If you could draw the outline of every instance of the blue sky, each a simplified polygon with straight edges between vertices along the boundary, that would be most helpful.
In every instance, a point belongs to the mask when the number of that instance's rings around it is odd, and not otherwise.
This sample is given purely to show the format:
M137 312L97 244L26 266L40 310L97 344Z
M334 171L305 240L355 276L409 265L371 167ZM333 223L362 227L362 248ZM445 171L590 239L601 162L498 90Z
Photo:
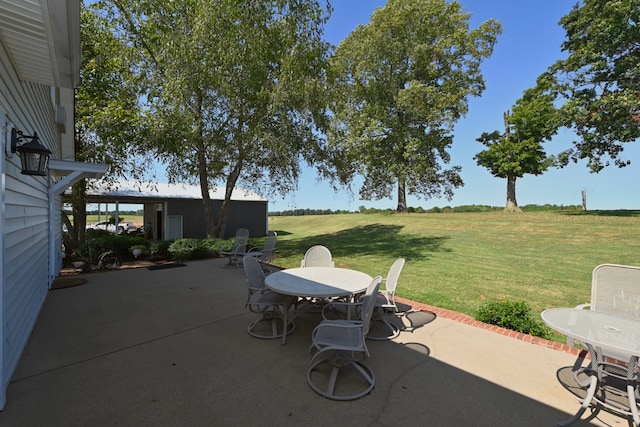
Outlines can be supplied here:
M456 190L453 200L439 199L419 199L408 195L408 205L425 208L476 204L503 206L506 200L506 180L493 177L485 168L477 166L472 157L484 148L476 139L483 131L503 130L503 112L509 109L528 87L533 86L538 75L554 62L563 57L560 47L565 37L564 31L558 24L559 19L568 13L575 2L558 0L459 0L467 12L471 13L471 23L474 28L487 19L494 18L501 22L503 31L491 57L483 63L482 69L487 88L480 98L471 98L469 114L459 122L454 134L450 165L460 165L465 186ZM540 176L526 176L518 180L516 186L518 205L541 204L573 205L581 203L581 191L586 191L588 209L640 209L638 194L631 186L640 181L640 145L636 142L627 145L623 155L633 163L622 170L612 166L597 174L590 174L585 163L571 164L563 169L552 169ZM360 206L395 209L397 202L395 198L377 201L361 201L357 196L358 185L354 185L354 196L345 191L335 194L327 183L319 182L313 169L308 169L302 175L298 190L284 199L276 198L270 199L269 208L273 211L299 208L356 210ZM326 39L337 46L358 24L367 24L373 11L387 2L379 0L336 0L332 2L335 11L325 28ZM548 153L556 153L571 146L572 133L562 129L546 147Z
M408 206L425 208L467 205L504 206L506 201L506 179L495 178L484 168L477 166L472 157L484 148L476 139L485 131L503 130L503 113L510 108L526 89L534 85L537 77L558 59L564 56L560 49L566 34L557 22L568 13L575 2L562 0L458 0L470 15L473 28L492 17L502 23L503 30L492 56L483 63L482 72L487 86L481 98L470 98L468 115L460 120L455 130L449 165L461 165L464 186L456 190L453 199L426 199L408 195ZM570 165L562 169L551 169L541 176L526 175L516 182L516 196L519 205L535 204L580 205L582 191L586 191L587 209L640 209L640 200L633 186L640 182L640 142L627 144L622 157L633 162L625 168L609 167L597 174L590 173L585 162ZM341 209L355 211L362 205L368 208L395 209L397 205L396 197L372 202L358 199L359 182L354 182L352 195L347 191L334 192L328 183L318 181L314 168L307 168L300 178L298 190L283 198L274 196L269 199L269 210L276 211L295 209ZM332 0L334 11L325 28L325 38L336 46L358 25L369 23L372 12L387 2L382 0ZM573 136L570 131L563 129L551 141L545 144L548 154L555 154L570 147ZM157 173L162 182L163 171L158 168Z

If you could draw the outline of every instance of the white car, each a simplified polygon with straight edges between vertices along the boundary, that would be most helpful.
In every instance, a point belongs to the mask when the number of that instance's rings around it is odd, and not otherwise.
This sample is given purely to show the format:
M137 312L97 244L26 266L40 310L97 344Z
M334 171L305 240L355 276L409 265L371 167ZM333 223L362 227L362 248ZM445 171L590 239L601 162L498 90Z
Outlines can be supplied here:
M106 230L112 232L116 232L116 228L114 224L112 224L107 221L102 221L95 224L88 226L87 228ZM117 234L120 234L129 230L130 229L134 229L136 228L133 222L121 222L117 228Z

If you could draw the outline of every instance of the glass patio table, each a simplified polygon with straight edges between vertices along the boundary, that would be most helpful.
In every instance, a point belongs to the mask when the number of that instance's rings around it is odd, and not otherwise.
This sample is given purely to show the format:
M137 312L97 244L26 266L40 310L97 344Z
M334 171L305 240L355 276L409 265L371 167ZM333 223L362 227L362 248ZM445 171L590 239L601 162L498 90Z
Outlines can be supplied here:
M568 308L555 308L543 311L541 315L543 322L553 329L563 334L577 339L587 347L591 357L591 374L586 396L576 414L568 420L558 423L559 426L566 426L575 423L590 405L601 406L626 416L631 416L636 426L640 426L640 418L635 397L638 377L638 359L640 355L640 321L633 319L596 311ZM604 400L605 393L598 393L602 378L610 375L620 378L626 382L626 390L628 398L628 410L610 405ZM629 363L622 369L626 370L626 375L614 374L610 371L612 364L607 362L606 357L614 358Z
M266 287L278 293L305 298L316 298L349 297L365 291L373 278L364 272L344 268L324 267L302 267L283 270L268 275L265 279ZM287 324L287 311L284 315L284 324ZM286 341L286 334L283 334L283 345Z

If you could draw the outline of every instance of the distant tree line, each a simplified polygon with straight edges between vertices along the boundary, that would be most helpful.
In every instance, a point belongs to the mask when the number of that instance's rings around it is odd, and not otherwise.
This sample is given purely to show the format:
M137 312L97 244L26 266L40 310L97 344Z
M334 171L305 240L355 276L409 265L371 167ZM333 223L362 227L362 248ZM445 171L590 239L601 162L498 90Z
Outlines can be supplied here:
M354 213L371 214L376 214L383 213L390 214L397 213L397 210L389 208L385 209L373 208L368 208L361 205L357 211L322 209L300 209L280 211L273 211L269 212L269 216L294 216L317 215L346 214ZM469 213L503 211L504 207L484 205L462 205L454 207L448 206L442 207L433 207L429 209L425 209L421 207L407 207L407 213ZM524 211L532 212L543 211L583 211L582 205L564 205L546 204L542 205L532 204L519 207Z
M352 213L357 213L357 212L346 210L336 210L334 211L330 209L293 209L295 210L275 211L270 211L268 216L294 216L317 215L345 214Z

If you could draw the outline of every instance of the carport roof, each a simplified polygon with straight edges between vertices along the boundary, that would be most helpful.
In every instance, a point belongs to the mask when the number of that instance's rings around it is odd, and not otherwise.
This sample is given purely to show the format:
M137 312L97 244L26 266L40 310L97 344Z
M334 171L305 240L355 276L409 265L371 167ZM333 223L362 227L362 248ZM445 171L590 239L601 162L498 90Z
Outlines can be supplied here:
M99 180L98 185L88 191L87 198L89 203L104 202L143 203L157 201L162 201L170 199L202 199L200 187L195 185L146 182L141 183L131 181L119 182L109 186L105 183ZM246 189L235 189L232 194L231 200L244 201L267 201L256 193ZM209 191L212 200L224 200L224 187L215 187ZM64 194L71 194L69 190Z

